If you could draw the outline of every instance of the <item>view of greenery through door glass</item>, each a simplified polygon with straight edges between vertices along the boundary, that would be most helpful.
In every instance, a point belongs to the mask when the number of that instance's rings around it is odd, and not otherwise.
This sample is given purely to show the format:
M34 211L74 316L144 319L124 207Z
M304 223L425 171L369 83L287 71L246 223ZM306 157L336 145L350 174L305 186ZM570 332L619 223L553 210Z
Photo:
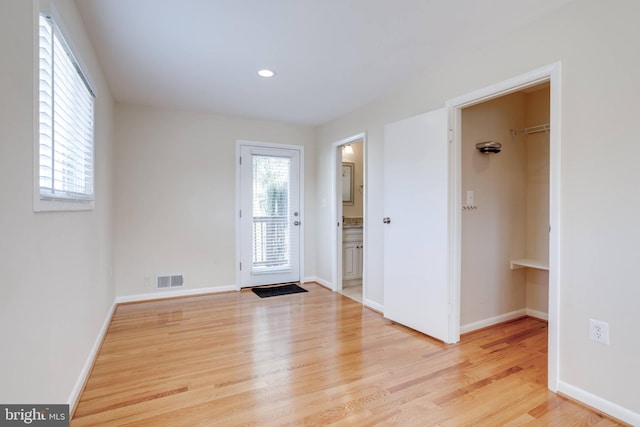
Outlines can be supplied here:
M289 158L258 155L253 155L253 269L276 269L286 268L289 264L290 253L289 246L289 190L290 162Z

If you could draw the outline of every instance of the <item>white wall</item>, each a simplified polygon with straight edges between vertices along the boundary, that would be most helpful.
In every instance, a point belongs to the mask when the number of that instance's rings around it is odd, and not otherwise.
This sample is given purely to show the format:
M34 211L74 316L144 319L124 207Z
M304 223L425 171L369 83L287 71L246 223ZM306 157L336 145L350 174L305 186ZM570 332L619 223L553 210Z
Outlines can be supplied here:
M0 403L68 403L85 364L114 300L114 286L110 271L113 264L112 169L113 161L112 124L113 102L73 1L61 0L53 2L73 43L93 82L97 93L95 126L96 162L96 209L88 212L33 213L34 121L37 117L34 101L35 69L34 51L37 41L37 8L34 2L25 0L3 0L0 4L0 50L2 57L0 72L0 234L0 336L2 340L0 355Z
M448 100L558 61L562 62L561 89L561 182L560 267L559 372L561 384L640 414L640 402L634 385L639 383L640 337L636 331L640 320L640 286L636 266L640 253L640 224L640 199L636 197L640 173L637 163L640 153L635 123L640 95L640 55L633 46L640 37L640 28L636 22L640 7L636 0L618 0L611 2L581 0L573 2L551 15L473 52L444 61L438 69L398 91L348 115L321 126L318 130L318 235L330 235L333 229L330 203L321 203L331 198L331 143L360 132L367 131L367 198L369 218L367 249L367 297L383 305L382 276L383 160L383 127L387 123L442 107ZM589 317L609 322L611 330L611 345L605 346L589 341L588 334ZM317 276L331 281L331 247L323 239L318 241Z
M156 293L154 277L159 274L184 273L186 290L236 286L236 196L235 192L236 166L236 139L305 146L305 276L315 276L315 135L312 127L156 108L118 104L116 110L116 273L117 293L119 297Z

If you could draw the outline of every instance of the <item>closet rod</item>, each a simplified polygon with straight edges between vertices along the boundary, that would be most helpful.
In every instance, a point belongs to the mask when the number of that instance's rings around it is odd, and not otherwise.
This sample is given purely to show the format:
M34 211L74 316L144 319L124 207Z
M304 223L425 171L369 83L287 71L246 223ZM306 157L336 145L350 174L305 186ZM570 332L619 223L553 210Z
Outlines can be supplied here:
M518 130L513 130L511 131L514 136L521 134L532 134L542 132L549 132L550 130L550 124L548 123L544 124L525 128L526 129Z

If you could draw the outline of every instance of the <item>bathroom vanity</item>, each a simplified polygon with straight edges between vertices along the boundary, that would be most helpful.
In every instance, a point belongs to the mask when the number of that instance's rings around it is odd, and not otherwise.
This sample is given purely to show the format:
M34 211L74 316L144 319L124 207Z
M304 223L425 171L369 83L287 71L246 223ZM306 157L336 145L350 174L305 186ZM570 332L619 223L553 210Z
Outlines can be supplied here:
M343 273L343 287L360 285L362 284L363 256L363 230L362 225L348 225L345 223L343 230L343 255L342 259L343 263L342 269Z

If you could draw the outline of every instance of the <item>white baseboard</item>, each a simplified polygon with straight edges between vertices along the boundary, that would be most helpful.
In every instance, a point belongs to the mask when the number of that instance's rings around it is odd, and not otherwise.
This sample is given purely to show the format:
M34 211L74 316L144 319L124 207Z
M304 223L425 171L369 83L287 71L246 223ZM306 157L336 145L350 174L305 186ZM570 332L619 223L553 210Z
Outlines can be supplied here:
M210 287L202 288L157 292L134 295L122 296L116 297L116 303L123 303L138 302L159 299L173 298L187 296L195 296L205 294L235 291L239 289L234 285L230 285L228 286Z
M548 318L548 313L543 312L534 310L527 308L526 311L526 315L532 317L547 321L548 321L549 317Z
M363 301L364 301L364 306L381 313L385 312L384 311L384 306L374 301L365 298Z
M565 382L559 381L558 384L558 392L578 401L619 420L634 426L640 426L640 414L634 412L593 394Z
M527 315L527 309L521 309L515 311L485 319L460 326L460 332L461 334L469 332L497 324L503 322L525 316Z
M311 276L313 277L305 277L304 280L305 283L310 282L315 282L331 290L333 290L334 289L332 283L318 277L317 277Z
M110 324L112 318L115 312L117 305L115 301L114 301L104 321L99 333L87 358L69 398L68 401L71 415L73 413L80 397L82 391L90 373L94 362Z
M310 276L312 277L305 277L303 282L315 282L319 284L324 287L328 288L329 290L333 290L334 288L332 283L318 277ZM363 305L381 313L383 312L383 306L376 302L365 298L363 301Z

